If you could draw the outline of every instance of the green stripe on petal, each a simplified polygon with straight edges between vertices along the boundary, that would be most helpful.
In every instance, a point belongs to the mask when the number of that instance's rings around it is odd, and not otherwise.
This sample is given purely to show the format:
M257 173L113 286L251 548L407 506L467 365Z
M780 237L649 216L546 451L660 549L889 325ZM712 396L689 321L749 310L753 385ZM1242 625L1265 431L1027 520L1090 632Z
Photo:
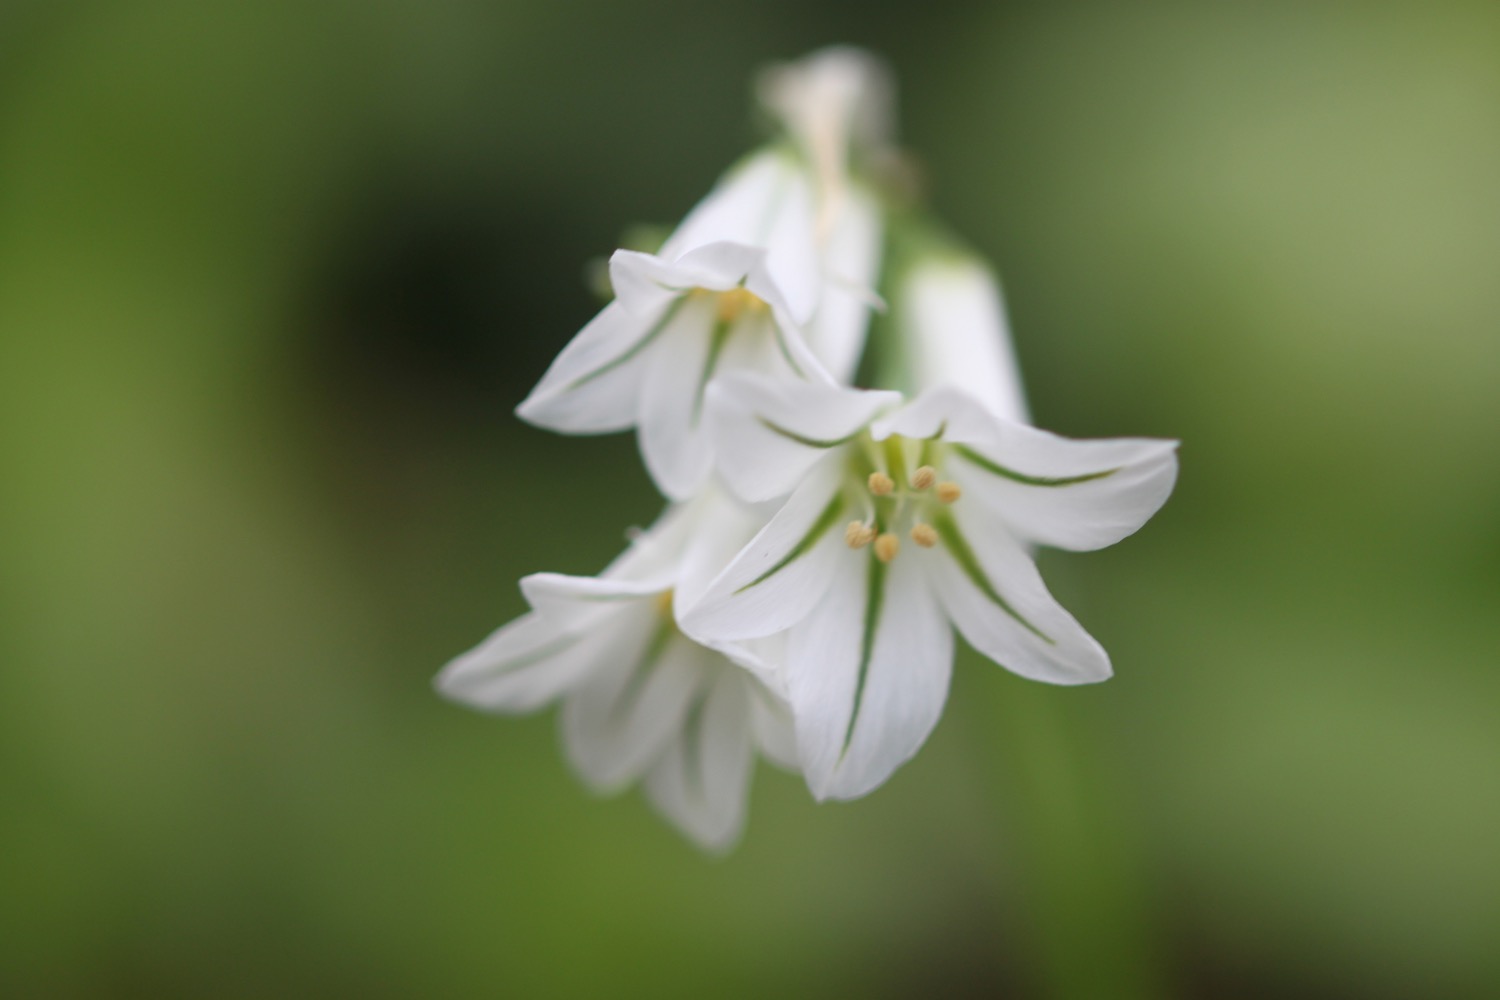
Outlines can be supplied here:
M666 310L661 317L643 336L624 352L595 369L573 380L567 387L569 391L576 389L616 369L636 356L665 330L688 300L688 296L684 295L674 301Z
M734 320L719 319L712 329L709 349L696 387L691 417L691 421L695 425L699 422L707 386L717 365L725 343L730 335Z
M862 428L836 439L818 439L802 435L783 427L764 417L757 415L758 422L767 429L787 439L806 446L821 449L830 449L849 442L861 433Z
M809 530L787 554L772 567L753 580L738 588L734 593L739 594L763 582L809 551L826 532L832 528L840 519L844 506L842 497L836 492Z
M952 444L952 450L969 462L991 473L1025 485L1048 487L1059 487L1106 478L1120 471L1119 467L1098 472L1068 477L1040 477L1027 475L1000 465L965 445Z
M994 604L1034 635L1051 645L1057 643L1020 614L1013 606L1000 595L988 577L973 550L952 516L945 512L933 518L932 524L945 548L973 584Z
M946 431L946 421L943 421L931 437L921 439L921 444L917 465L922 466L937 466L939 458L938 446Z
M800 378L807 378L806 374L796 360L786 339L785 333L773 316L766 321L770 323L773 333L773 338L783 358L795 374Z
M687 790L700 797L705 796L706 786L701 748L704 735L704 718L708 701L712 690L711 685L706 685L694 698L683 725L683 779Z
M853 704L840 755L841 761L848 751L862 704L862 699L885 595L885 583L888 566L873 555L873 550L869 557L869 566L860 659L856 679Z

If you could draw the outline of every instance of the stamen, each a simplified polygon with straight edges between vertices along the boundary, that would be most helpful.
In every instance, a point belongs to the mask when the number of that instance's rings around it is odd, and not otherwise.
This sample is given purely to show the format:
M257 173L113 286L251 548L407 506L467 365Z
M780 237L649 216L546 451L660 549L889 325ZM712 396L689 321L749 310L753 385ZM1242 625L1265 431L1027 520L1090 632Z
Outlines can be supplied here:
M876 530L871 526L859 521L852 521L846 526L845 537L847 545L851 548L856 549L864 547L876 539Z
M671 618L673 609L674 591L671 587L656 595L655 602L655 607L657 611L662 617Z
M937 480L937 472L932 466L924 465L916 470L912 477L911 484L917 490L921 491L931 488Z
M887 532L879 535L874 541L874 552L877 558L884 563L889 563L895 558L899 550L900 544L899 538L895 534Z
M890 494L894 489L895 484L891 477L883 472L877 471L870 474L867 481L869 491L876 496L885 496Z
M945 481L937 484L936 493L939 500L946 504L951 504L961 497L962 491L958 484L951 481Z
M924 548L932 548L938 542L938 534L934 527L928 524L920 522L914 525L910 532L910 536L915 543Z

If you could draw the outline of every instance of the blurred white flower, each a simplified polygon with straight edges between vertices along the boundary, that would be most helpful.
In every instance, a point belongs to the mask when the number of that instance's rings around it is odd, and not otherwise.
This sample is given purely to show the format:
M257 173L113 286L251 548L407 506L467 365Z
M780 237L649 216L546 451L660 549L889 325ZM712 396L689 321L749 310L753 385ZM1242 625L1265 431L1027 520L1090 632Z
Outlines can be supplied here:
M673 499L685 500L701 490L712 468L712 455L702 419L704 393L709 382L722 371L755 370L789 378L833 381L798 333L781 289L769 272L766 251L738 243L719 242L699 247L674 260L621 249L611 259L611 276L617 297L568 344L516 412L534 424L569 433L600 433L636 426L645 463L660 489Z
M1030 423L1029 411L997 280L985 263L967 254L949 251L924 255L896 279L892 297L898 314L895 325L899 350L917 392L943 387L960 389L999 417L1021 423Z
M561 698L563 742L571 764L588 785L611 793L642 779L652 805L704 848L715 852L731 847L743 828L753 763L756 751L787 767L796 767L790 722L776 667L757 656L752 643L708 648L682 635L674 622L674 604L692 600L731 550L751 534L760 521L726 497L707 495L690 504L674 506L596 578L537 573L520 581L532 611L496 631L479 646L448 664L435 681L439 691L453 700L496 713L528 713Z
M936 722L946 697L952 657L951 622L979 652L1021 676L1052 683L1075 684L1103 680L1112 672L1107 654L1049 594L1034 566L1031 545L1087 551L1109 545L1137 530L1164 502L1176 478L1175 442L1147 439L1073 441L997 416L961 390L940 387L901 407L899 394L782 383L741 375L716 383L709 406L720 449L735 458L720 468L732 488L752 501L790 494L783 507L712 584L682 621L691 635L724 643L786 632L785 673L803 771L817 798L857 798L879 785L920 747Z

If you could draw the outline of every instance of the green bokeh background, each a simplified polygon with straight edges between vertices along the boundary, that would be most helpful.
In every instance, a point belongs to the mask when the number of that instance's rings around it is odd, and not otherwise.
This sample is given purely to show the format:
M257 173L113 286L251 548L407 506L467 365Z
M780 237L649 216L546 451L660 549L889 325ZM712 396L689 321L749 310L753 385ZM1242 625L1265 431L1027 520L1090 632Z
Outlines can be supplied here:
M1120 907L1163 997L1490 998L1500 993L1500 7L1493 3L791 3L740 5L482 0L8 2L0 12L0 988L5 996L1047 996L1060 966L1092 967L1090 925ZM947 714L924 753L865 801L816 806L795 777L761 769L745 843L726 860L704 859L633 795L596 800L567 773L549 716L495 721L438 701L427 686L437 667L523 608L515 578L538 569L593 573L659 505L628 438L558 439L520 425L509 411L593 308L584 275L633 222L672 222L753 142L747 83L756 67L836 40L877 48L900 74L904 138L922 157L934 207L1000 267L1038 423L1077 437L1143 433L1183 439L1178 493L1149 528L1112 551L1043 559L1049 581L1113 655L1118 677L1093 689L1047 690L961 657Z

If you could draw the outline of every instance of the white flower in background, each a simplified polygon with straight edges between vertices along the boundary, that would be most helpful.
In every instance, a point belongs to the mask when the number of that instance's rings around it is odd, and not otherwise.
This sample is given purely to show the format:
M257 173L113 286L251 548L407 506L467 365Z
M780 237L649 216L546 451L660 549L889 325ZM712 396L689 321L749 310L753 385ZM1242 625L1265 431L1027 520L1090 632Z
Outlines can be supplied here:
M767 68L757 82L761 103L785 129L809 165L816 193L815 232L824 282L820 304L809 325L808 338L836 376L846 383L852 376L862 348L870 307L882 305L872 293L879 269L882 234L879 200L866 184L856 179L856 163L868 171L882 169L894 156L894 84L884 63L860 49L836 45L797 61Z
M517 411L520 416L539 425L571 433L599 433L637 426L643 457L657 485L671 498L683 501L701 490L712 468L712 455L702 419L703 394L710 381L723 370L755 370L786 378L832 380L801 338L779 287L768 271L765 251L741 244L722 242L699 247L670 262L663 257L621 250L610 261L611 278L617 297L569 343Z
M742 831L755 752L787 767L796 767L791 727L775 665L755 655L754 644L708 648L683 636L674 622L674 604L692 600L734 547L750 535L761 520L725 497L708 495L690 504L674 506L597 578L536 574L520 581L532 611L499 629L473 650L452 661L437 678L436 686L448 698L491 712L523 714L561 698L564 745L573 768L594 789L611 793L642 779L652 805L707 850L727 850ZM774 653L776 642L759 646Z
M992 272L981 260L952 251L925 255L905 271L898 282L893 297L901 358L917 392L943 387L960 389L998 416L1021 424L1031 421L998 284Z
M710 417L722 451L735 457L720 468L731 488L752 501L790 493L784 506L722 573L683 621L694 636L732 642L786 631L785 672L803 770L817 798L853 798L873 790L918 749L936 722L946 697L952 657L951 623L979 652L1021 676L1062 685L1102 681L1112 672L1106 653L1048 593L1033 563L1032 544L1087 551L1111 544L1137 530L1164 502L1176 478L1175 442L1144 439L1073 441L999 417L958 389L936 388L903 407L897 394L778 383L746 375L722 379L711 392Z
M792 146L760 152L735 169L688 215L655 255L618 251L611 260L610 276L617 297L562 352L517 412L533 424L568 433L604 433L636 427L647 467L663 492L680 501L695 494L709 475L713 459L701 424L703 391L718 372L751 369L780 377L848 381L863 349L880 257L880 210L874 194L849 176L848 163L857 143L869 148L886 138L872 123L886 114L888 88L878 62L837 49L766 77L767 103L789 133Z

